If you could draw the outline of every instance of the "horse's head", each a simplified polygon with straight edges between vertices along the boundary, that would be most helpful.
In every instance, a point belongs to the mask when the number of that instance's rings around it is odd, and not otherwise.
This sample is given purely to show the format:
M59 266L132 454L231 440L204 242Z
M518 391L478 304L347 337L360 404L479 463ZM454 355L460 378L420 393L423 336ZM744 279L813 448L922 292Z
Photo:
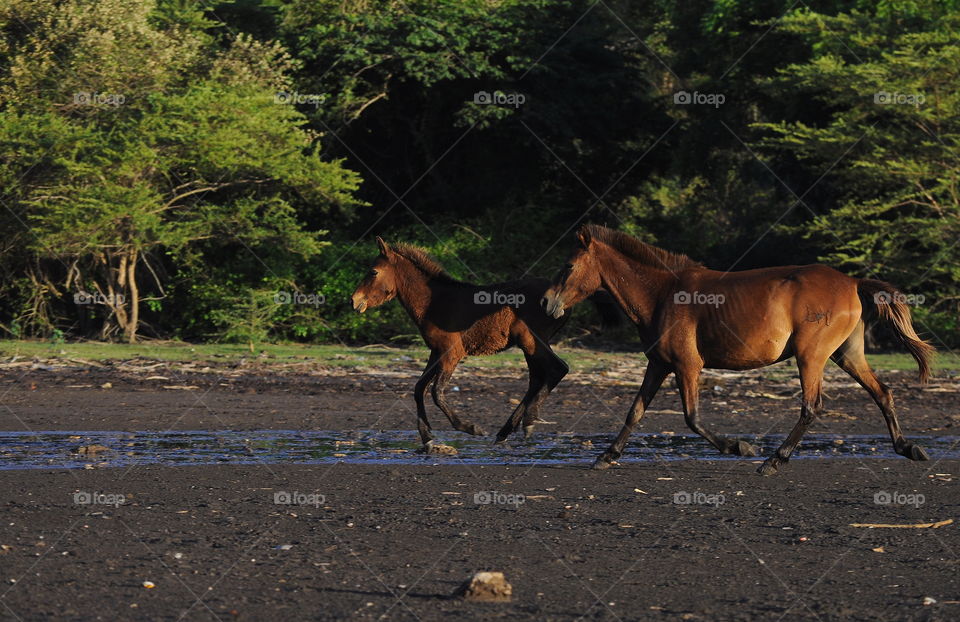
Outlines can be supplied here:
M369 308L374 308L391 300L396 296L397 290L396 255L382 238L377 237L380 254L372 265L368 273L360 282L351 297L353 308L361 314Z
M541 300L541 305L551 317L558 319L564 315L565 310L586 299L601 287L601 279L599 273L599 263L595 253L597 244L593 242L589 230L582 226L577 235L577 246L567 262Z

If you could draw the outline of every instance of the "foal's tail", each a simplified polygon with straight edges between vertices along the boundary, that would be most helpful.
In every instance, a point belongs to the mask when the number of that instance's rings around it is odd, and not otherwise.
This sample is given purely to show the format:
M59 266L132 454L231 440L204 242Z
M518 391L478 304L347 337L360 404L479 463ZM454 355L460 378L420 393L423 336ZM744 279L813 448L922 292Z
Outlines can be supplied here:
M906 302L907 297L891 284L882 281L870 279L861 279L858 283L858 290L865 307L868 303L874 306L880 318L892 325L898 337L902 343L917 362L919 367L919 378L921 383L926 383L930 375L930 362L935 350L933 346L919 337L912 325L910 309Z
M621 325L623 317L619 306L615 299L605 289L599 289L588 298L594 305L601 319L601 329L604 330L615 328Z

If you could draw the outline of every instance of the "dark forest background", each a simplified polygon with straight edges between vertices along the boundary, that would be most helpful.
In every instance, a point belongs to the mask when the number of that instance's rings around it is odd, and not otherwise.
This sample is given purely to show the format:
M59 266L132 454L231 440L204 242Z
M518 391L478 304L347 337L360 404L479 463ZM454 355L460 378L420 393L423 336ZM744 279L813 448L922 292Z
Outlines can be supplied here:
M960 18L957 0L815 1L750 0L566 1L549 0L375 1L242 0L202 3L180 0L8 0L0 4L0 337L117 339L174 338L195 341L405 341L415 332L397 303L359 317L350 310L349 295L376 255L375 235L426 246L455 276L478 283L528 275L553 276L571 247L577 223L600 222L723 270L821 261L853 275L890 280L912 297L919 330L939 347L958 345L960 208Z

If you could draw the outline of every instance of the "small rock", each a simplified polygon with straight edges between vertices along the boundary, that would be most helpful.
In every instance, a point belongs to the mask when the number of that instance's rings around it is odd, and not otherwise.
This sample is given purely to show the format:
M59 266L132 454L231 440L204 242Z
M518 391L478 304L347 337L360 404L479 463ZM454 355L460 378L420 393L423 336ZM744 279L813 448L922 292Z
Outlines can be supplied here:
M100 384L100 388L105 389L109 389L113 386L111 382L106 382L101 385Z
M928 606L938 603L936 602L938 601L931 597L927 596L928 597L924 597L923 602L922 600L924 606Z
M155 587L154 583L150 581L144 581L143 580L142 585L144 588L151 589Z
M457 589L454 595L470 601L487 602L506 602L511 600L512 594L512 587L506 580L502 572L477 572Z

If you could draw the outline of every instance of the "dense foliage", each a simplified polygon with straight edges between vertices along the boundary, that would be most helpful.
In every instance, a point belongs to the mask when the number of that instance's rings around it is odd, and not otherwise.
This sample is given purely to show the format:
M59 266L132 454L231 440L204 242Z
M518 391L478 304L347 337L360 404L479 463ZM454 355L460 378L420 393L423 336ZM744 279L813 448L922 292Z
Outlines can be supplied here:
M174 337L185 339L355 341L406 339L414 331L397 304L359 317L351 312L347 297L376 254L373 235L425 245L457 276L480 283L531 274L551 276L570 247L572 229L582 221L602 222L723 269L823 261L854 275L890 280L914 296L920 330L941 345L956 346L960 298L960 157L960 19L957 0L859 0L802 3L768 0L619 1L555 0L239 0L204 4L180 0L7 0L0 9L0 333L17 336Z

